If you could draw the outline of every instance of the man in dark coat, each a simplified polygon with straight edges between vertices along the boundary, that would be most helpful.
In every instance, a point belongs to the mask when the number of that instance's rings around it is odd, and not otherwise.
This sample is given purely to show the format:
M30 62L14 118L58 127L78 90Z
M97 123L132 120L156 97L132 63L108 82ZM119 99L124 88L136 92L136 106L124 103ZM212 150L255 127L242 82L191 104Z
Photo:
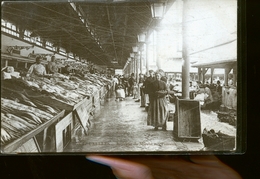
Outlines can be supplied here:
M133 87L135 82L136 82L134 73L132 73L128 81L129 85L128 91L128 95L131 96L133 95Z
M154 72L153 70L149 70L149 75L146 79L143 84L144 88L143 87L144 91L145 95L146 93L146 100L147 98L146 102L147 101L146 103L150 103L151 88L151 84L154 80L155 82Z

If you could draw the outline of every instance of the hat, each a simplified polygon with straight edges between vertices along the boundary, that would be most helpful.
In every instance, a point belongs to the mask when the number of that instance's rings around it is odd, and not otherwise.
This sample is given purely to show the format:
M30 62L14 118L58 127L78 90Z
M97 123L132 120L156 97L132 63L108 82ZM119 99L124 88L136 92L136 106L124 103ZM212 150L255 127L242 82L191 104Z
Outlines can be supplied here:
M153 73L154 71L153 70L149 70L149 73Z

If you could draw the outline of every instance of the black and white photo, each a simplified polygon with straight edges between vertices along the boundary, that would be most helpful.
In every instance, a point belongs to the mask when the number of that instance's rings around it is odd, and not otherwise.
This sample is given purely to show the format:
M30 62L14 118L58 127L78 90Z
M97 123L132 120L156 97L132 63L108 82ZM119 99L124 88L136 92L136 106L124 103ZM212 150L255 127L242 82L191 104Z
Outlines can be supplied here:
M204 153L243 153L244 147L243 119L239 109L241 93L241 61L240 50L239 0L97 0L80 1L3 1L1 9L1 148L2 154L33 153L64 153L75 154L79 153L142 154L156 154L165 153L169 154Z

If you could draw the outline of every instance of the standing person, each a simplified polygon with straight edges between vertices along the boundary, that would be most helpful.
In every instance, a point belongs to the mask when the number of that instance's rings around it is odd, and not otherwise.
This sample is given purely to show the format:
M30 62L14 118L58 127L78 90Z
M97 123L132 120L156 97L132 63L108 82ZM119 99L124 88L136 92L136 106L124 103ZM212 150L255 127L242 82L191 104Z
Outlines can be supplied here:
M219 108L222 102L222 87L219 80L218 80L216 85L215 90L212 91L212 96L213 100L212 105L212 110L216 111L220 109Z
M149 70L149 75L144 82L143 85L144 92L146 96L146 107L149 106L151 97L150 96L151 90L150 85L155 79L154 75L154 71L153 70Z
M119 101L123 101L125 98L124 85L122 84L122 80L120 80L119 79L118 84L116 84L115 88L116 92L115 90L116 94L116 101L121 100Z
M220 95L222 95L222 87L219 80L217 82L216 88L216 92Z
M113 86L113 91L115 91L115 88L116 86L119 82L117 76L115 76L117 75L113 76L112 80Z
M136 82L134 82L133 89L133 99L137 99L138 91L138 86Z
M128 91L128 85L129 87L127 78L124 74L122 77L122 82L124 86L124 91L125 89L126 96L129 96Z
M141 89L143 85L144 79L144 75L140 73L139 76L138 87L137 96L137 100L134 102L140 102L141 94Z
M49 74L53 74L58 73L58 67L55 60L56 60L54 55L53 57L52 55L51 60L52 61L48 62L48 67L47 65L48 68L47 69Z
M158 72L157 72L155 76L156 76L156 80L150 84L151 92L149 98L150 96L150 104L148 113L147 124L153 126L155 130L158 130L158 127L162 127L163 130L166 130L166 121L168 112L166 96L168 92L167 89L166 84L165 82L161 80L162 74Z
M136 82L134 73L132 73L128 81L129 85L129 87L128 92L129 96L133 96L133 90L134 82Z
M29 70L28 70L27 74L28 78L30 76L38 76L40 77L46 75L46 69L44 65L42 64L41 63L42 58L41 56L37 56L36 59L36 63L30 66Z
M168 80L166 76L164 71L161 69L159 69L158 72L159 73L161 74L161 80L165 82L166 84Z
M145 90L144 86L145 88L144 83L147 78L147 77L145 74L143 78L143 83L141 87L140 88L140 97L141 95L140 99L141 97L141 102L140 107L145 107L146 105L146 97Z

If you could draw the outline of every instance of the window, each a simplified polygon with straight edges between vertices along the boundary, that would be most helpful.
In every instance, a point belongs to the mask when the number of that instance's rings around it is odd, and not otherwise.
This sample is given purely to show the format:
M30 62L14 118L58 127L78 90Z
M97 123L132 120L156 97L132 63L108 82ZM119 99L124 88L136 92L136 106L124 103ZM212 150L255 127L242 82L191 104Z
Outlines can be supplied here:
M47 41L46 42L46 48L52 50L54 50L53 44L51 42Z
M59 53L63 55L66 55L66 50L64 48L60 48L60 49Z
M19 36L19 35L16 30L16 26L11 23L6 21L2 19L1 22L2 28L1 26L1 31L3 31L14 36L20 37Z
M30 34L33 33L28 30L25 30L24 35L24 40L31 41Z

